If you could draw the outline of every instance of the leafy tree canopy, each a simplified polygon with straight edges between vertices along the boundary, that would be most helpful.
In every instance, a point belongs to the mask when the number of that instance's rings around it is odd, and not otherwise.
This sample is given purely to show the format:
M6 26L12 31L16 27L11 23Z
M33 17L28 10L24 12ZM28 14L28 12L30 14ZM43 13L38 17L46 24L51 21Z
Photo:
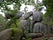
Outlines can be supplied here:
M45 23L49 24L47 25L52 25L53 27L53 0L43 0L43 5L45 5L47 9L46 10L45 17L45 21L44 19Z
M46 16L53 17L53 0L43 0L43 4L45 5L47 9Z
M35 4L34 0L0 0L0 8L2 11L2 12L6 13L7 12L11 12L15 13L19 11L17 10L20 10L21 3L22 5L24 2L25 6L26 4L29 5ZM14 10L10 10L10 8L8 8L8 5L13 5L14 7L13 6Z

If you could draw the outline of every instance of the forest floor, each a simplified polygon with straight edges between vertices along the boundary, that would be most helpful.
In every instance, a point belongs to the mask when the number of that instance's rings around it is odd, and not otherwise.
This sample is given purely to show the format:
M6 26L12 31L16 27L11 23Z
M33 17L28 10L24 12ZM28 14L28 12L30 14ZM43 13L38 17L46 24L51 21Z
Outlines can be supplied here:
M45 34L47 35L37 38L32 39L34 40L45 40L43 39L48 40L53 40L53 34L49 33L51 34ZM45 38L45 36L46 36L46 37Z

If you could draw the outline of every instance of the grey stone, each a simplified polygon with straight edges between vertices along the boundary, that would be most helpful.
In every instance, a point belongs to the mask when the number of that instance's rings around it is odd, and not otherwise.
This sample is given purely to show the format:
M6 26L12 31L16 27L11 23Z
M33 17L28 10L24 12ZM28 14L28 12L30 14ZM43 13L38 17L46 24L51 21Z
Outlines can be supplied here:
M31 16L32 16L33 13L31 12L27 12L29 13L25 13L22 15L22 19L25 19L23 20L27 19Z
M29 30L28 21L26 20L20 20L21 25L20 25L22 29L27 30Z
M47 40L53 40L53 37L51 37Z
M15 18L17 19L21 17L23 15L21 14L25 14L23 12L19 12L15 14Z
M7 29L5 30L0 32L0 40L7 40L11 37L12 31L12 29Z
M37 22L42 20L42 15L44 14L40 13L42 12L36 11L34 12L33 13L33 19L34 23L36 20Z
M48 26L47 29L48 31L46 32L51 32L51 26Z
M28 37L35 38L42 37L44 35L41 33L28 33Z
M11 19L9 18L16 16L14 14L6 13L5 15L6 19Z
M37 32L40 33L38 32L44 33L48 32L47 31L46 25L42 23L38 22L40 23L35 23L33 30L33 32Z
M9 19L13 17L17 19L22 16L23 12L19 12L14 14L10 13L6 13L5 15L7 19Z
M33 32L33 21L30 20L30 32Z

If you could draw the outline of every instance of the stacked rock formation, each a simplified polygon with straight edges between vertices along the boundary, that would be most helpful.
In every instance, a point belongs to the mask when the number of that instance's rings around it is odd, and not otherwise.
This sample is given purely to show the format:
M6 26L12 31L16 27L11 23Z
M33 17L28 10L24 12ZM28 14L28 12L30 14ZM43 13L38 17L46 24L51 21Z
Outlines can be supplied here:
M20 19L22 20L20 20L21 26L24 30L25 30L29 32L30 22L29 17L32 16L32 12L27 12L29 13L24 13Z
M10 14L8 13L8 14L6 14L6 18L9 19L12 17L13 18L14 17L15 19L20 19L20 24L21 24L20 26L21 26L22 29L23 29L23 32L28 32L29 33L28 36L32 36L32 37L39 37L39 36L42 36L42 34L40 34L40 33L46 33L48 29L48 31L50 31L50 28L45 25L44 23L42 23L43 20L42 20L42 16L44 15L40 12L39 11L29 12L28 13L18 12L18 14ZM5 34L2 34L1 36ZM37 33L36 35L35 33ZM38 34L39 33L39 34ZM23 35L24 35L24 34Z
M22 29L25 31L25 30L28 31L29 35L27 36L34 37L38 37L42 36L46 33L50 31L50 27L47 27L46 24L45 24L41 21L43 21L43 14L42 13L38 11L33 11L35 12L29 12L22 15L21 20L20 19ZM31 17L31 18L30 19L30 17ZM39 33L41 34L38 34Z
M40 12L39 11L29 12L22 15L20 23L21 22L21 27L24 28L24 30L28 30L29 32L33 32L33 33L46 33L48 28L46 26L44 23L42 23L42 16L44 15ZM32 19L28 20L31 17ZM31 16L32 16L32 17Z
M41 21L43 21L43 14L42 13L38 11L34 11L33 14L33 27L32 25L33 29L33 32L44 33L46 33L50 31L50 27L48 26L47 28L46 24L45 24Z
M10 14L10 13L8 13L6 14L6 18L9 19L12 17L13 18L14 17L15 19L20 19L21 27L23 30L27 30L28 32L34 32L35 33L36 32L46 33L48 29L50 31L50 28L49 27L46 27L46 25L44 23L42 23L43 20L42 20L42 16L44 15L41 12L38 11L35 11L33 12L31 11L31 12L27 12L27 13L19 12L15 14ZM30 17L32 17L30 18ZM31 19L31 18L33 18Z

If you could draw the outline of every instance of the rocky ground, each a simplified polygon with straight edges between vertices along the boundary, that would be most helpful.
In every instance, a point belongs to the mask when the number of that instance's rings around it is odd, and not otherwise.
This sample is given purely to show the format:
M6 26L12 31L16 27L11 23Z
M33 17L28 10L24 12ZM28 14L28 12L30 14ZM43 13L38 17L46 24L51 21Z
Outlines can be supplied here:
M34 40L53 40L53 34L46 34L46 36L39 37L37 38L32 39Z

